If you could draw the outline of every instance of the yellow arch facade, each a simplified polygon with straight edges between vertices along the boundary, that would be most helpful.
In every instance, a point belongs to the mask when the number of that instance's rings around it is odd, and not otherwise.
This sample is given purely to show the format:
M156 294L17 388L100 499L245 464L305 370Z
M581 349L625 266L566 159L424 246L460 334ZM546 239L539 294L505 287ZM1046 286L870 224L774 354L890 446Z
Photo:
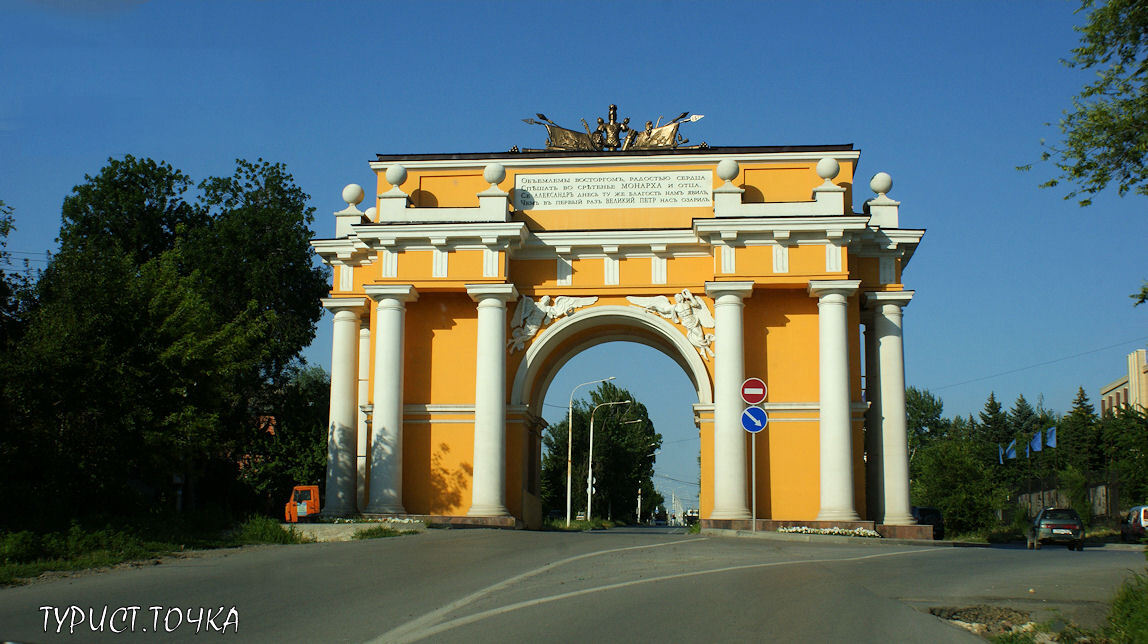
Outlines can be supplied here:
M707 526L748 527L753 491L762 523L910 525L900 311L912 298L900 278L924 231L899 227L899 203L888 197L888 174L875 177L862 213L851 208L859 151L843 146L715 148L614 152L381 155L370 166L378 177L370 207L360 212L363 190L344 189L346 208L335 213L335 236L312 241L317 253L334 268L332 291L323 304L335 314L332 365L332 396L325 512L424 515L501 525L539 526L541 406L550 381L563 363L592 344L622 339L646 343L676 360L699 393L693 416L701 437L701 515ZM757 481L750 480L748 435L741 427L740 384L747 375L761 377L768 385L769 426L756 439Z

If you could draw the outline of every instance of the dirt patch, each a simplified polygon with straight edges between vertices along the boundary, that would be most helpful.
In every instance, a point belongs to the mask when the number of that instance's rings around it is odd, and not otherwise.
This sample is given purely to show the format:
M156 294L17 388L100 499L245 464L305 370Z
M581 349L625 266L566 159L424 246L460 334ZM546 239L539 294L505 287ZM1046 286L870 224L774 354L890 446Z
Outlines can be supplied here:
M934 607L929 609L930 614L944 619L981 636L989 637L1021 630L1032 630L1033 624L1030 613L1006 607L982 605L961 608L945 607Z

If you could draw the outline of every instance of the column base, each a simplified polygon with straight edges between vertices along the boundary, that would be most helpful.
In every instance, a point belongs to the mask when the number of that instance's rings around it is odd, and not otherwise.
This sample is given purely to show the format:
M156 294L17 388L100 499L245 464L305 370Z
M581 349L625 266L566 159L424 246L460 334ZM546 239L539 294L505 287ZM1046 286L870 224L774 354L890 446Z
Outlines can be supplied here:
M328 506L323 508L319 513L323 516L334 517L339 518L357 515L358 511L352 506Z
M407 514L404 508L401 504L381 504L370 505L362 511L365 514L385 514L389 515L396 514Z
M861 521L859 516L853 509L822 509L816 517L816 521Z
M505 506L494 504L487 504L483 505L472 505L465 516L472 517L496 517L507 516L510 514L508 510Z
M885 514L881 523L885 525L917 525L917 521L910 514L904 513L900 513L896 514Z
M711 513L709 519L731 520L747 520L752 518L748 509L714 509Z

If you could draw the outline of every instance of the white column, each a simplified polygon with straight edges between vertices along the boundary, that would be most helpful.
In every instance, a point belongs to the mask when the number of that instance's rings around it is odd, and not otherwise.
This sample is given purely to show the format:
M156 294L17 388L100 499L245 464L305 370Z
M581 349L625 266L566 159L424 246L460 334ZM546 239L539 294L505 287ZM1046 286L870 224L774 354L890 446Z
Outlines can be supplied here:
M715 299L715 321L714 446L714 504L710 519L750 519L746 480L746 433L741 426L740 417L743 410L740 389L744 379L743 298L752 294L753 282L706 282L706 293Z
M862 311L865 328L865 398L867 403L865 441L868 518L880 523L884 503L882 455L880 373L878 361L878 336L872 309L867 308Z
M809 294L818 297L820 410L819 416L820 438L820 511L816 520L837 521L855 521L861 519L855 510L853 495L852 440L850 409L848 350L848 323L847 308L848 296L857 291L860 280L810 281Z
M877 348L877 358L880 387L880 417L881 421L883 510L882 523L890 525L911 525L916 522L912 519L909 483L908 443L902 329L902 308L907 305L915 293L912 291L866 293L866 302L873 310Z
M472 501L467 516L505 516L509 514L506 505L506 327L506 302L518 297L514 284L467 285L467 293L477 302L478 318L476 357L476 379Z
M412 285L369 285L365 287L367 295L376 301L376 317L372 425L369 465L369 498L365 512L375 514L404 514L405 510L402 504L402 467L404 324L405 302L417 300L417 293Z
M360 314L364 309L367 301L363 298L323 298L322 305L334 314L333 331L327 462L325 493L323 512L330 515L353 514L356 510L355 463L357 415L357 341L360 325Z
M364 408L369 398L370 390L370 330L368 325L362 325L359 333L358 356L358 403L356 408L358 424L356 457L357 469L356 477L357 485L357 507L365 508L367 503L368 485L368 446L369 426Z

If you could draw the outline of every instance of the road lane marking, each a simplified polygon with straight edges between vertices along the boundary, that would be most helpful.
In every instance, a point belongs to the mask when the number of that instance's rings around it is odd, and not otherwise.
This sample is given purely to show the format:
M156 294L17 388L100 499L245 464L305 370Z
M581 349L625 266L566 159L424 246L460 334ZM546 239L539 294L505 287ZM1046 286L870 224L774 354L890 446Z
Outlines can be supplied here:
M624 588L637 585L684 578L761 568L808 564L852 562L893 556L934 552L949 552L942 548L922 548L917 550L900 551L852 557L773 562L740 565L707 570L678 573L657 577L621 582L528 600L431 625L421 631L407 629L405 625L373 640L372 644L384 642L414 642L459 627L526 608L594 593Z
M432 632L426 630L441 622L443 617L490 594L498 591L518 582L543 573L563 565L587 558L618 552L662 547L672 545L705 541L706 537L697 537L663 543L624 547L591 552L556 561L512 577L477 591L387 632L372 640L370 644L380 644L396 642L409 642L424 638Z

